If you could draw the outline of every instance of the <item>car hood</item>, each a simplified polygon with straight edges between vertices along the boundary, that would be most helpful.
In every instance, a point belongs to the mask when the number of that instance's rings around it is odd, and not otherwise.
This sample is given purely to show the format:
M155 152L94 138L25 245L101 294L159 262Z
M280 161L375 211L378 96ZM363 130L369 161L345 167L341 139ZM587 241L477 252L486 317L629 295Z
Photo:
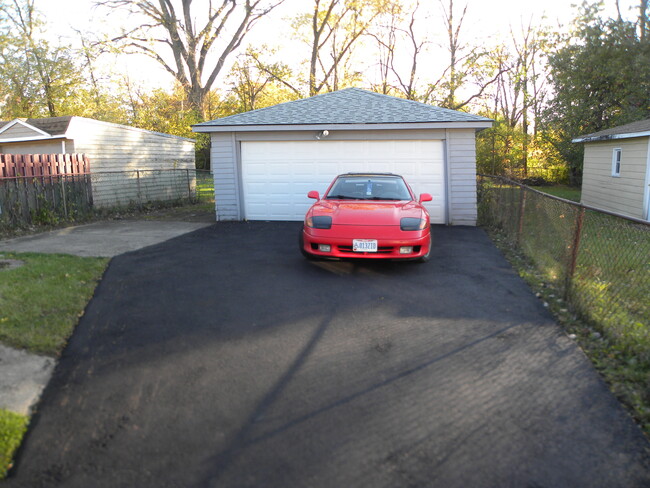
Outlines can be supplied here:
M405 217L422 218L424 212L422 206L418 203L411 201L380 202L374 201L341 201L333 200L325 201L316 202L312 208L312 215L328 215L332 217L332 223L335 225L400 225L400 219Z

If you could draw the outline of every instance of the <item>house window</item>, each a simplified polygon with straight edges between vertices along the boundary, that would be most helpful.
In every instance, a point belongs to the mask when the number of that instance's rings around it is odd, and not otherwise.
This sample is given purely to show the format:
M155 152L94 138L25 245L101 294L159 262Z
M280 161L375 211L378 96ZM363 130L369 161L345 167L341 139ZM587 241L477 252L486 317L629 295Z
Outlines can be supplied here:
M621 166L622 150L621 148L616 148L613 150L612 163L612 176L616 177L620 177Z

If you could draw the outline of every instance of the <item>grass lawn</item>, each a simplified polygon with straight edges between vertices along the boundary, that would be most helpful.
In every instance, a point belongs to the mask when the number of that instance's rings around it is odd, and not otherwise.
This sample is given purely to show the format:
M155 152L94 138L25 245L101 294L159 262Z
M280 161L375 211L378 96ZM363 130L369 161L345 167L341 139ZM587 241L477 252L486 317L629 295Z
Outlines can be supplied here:
M554 186L549 186L531 187L536 190L568 200L580 202L581 194L581 190L580 188L564 185L558 185Z
M107 258L85 258L66 255L54 255L18 253L0 253L0 342L13 347L51 356L59 355L73 331L108 263ZM0 480L4 478L11 466L14 453L19 446L30 418L0 409ZM15 268L17 262L25 263Z
M29 418L15 413L0 409L0 480L4 478L11 467L14 453L17 450L26 431Z
M22 261L25 265L11 269L0 270L0 342L13 347L51 356L58 355L75 327L108 263L107 258L84 258L66 255L24 254L2 253L0 259Z

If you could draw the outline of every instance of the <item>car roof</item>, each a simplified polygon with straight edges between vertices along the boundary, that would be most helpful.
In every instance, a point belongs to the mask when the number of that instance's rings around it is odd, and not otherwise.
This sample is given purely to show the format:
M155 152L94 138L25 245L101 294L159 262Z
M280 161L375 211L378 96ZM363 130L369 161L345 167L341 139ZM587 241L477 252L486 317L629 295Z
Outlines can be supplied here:
M389 176L401 178L401 176L396 174L390 173L372 173L368 172L360 173L355 173L351 172L349 173L345 173L337 176L340 176L338 177L353 176Z

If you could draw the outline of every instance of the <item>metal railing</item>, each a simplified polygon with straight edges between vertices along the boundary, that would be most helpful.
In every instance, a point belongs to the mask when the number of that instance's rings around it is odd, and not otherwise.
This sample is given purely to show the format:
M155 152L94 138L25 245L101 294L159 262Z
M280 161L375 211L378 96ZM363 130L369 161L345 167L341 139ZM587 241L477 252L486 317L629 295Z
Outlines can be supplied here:
M512 246L522 252L533 264L542 277L559 290L565 300L579 315L593 323L624 349L650 361L650 226L648 222L609 213L537 191L508 179L482 175L478 177L479 224L502 233Z
M55 224L61 221L73 221L82 220L101 212L132 207L141 208L148 205L178 205L203 201L212 201L214 197L214 189L213 178L209 171L190 169L150 170L135 169L130 171L11 177L0 178L0 231L42 224Z

